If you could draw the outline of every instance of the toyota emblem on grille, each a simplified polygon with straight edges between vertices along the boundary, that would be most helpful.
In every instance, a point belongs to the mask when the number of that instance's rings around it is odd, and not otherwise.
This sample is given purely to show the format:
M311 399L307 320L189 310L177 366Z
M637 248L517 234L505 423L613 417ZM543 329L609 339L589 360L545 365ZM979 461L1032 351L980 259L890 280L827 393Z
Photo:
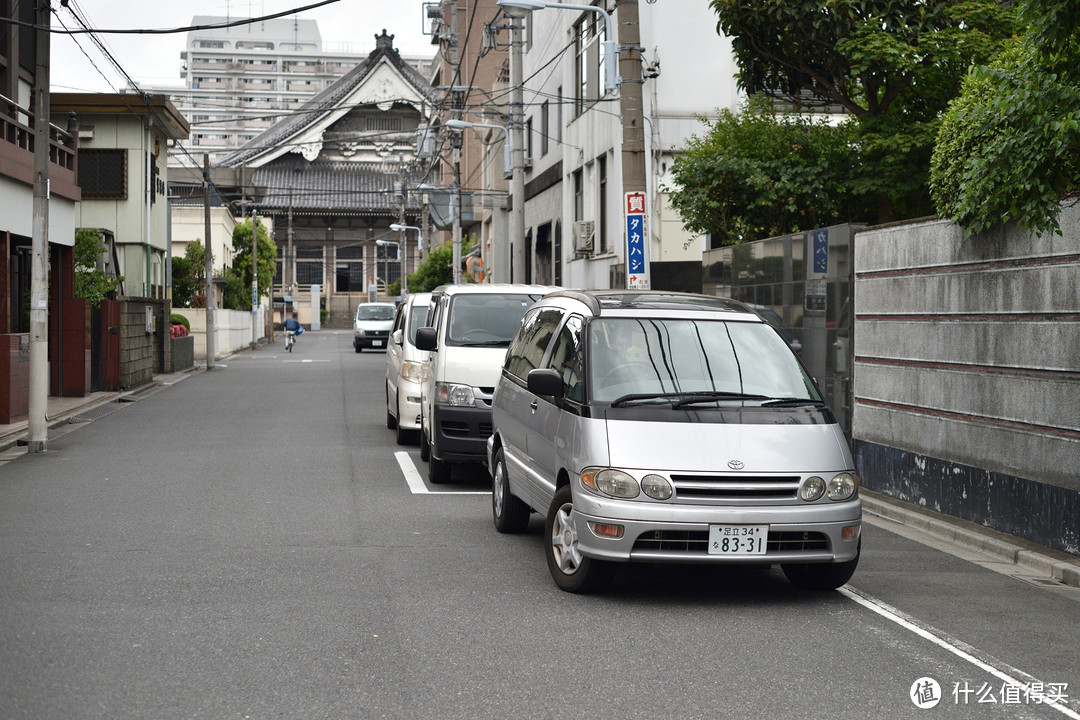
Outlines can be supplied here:
M730 469L735 470L742 470L745 466L743 462L739 460L730 460L727 464Z

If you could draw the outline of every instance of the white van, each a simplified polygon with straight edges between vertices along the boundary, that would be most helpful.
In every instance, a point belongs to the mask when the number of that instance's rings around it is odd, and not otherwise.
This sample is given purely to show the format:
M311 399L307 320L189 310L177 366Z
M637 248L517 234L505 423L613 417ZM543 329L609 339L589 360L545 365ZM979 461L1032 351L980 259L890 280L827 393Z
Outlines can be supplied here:
M491 433L491 398L509 345L526 311L542 296L559 288L521 284L463 284L438 287L433 291L426 326L417 330L416 347L430 352L428 377L424 380L421 398L421 459L428 461L428 478L433 483L449 482L452 464L486 462L486 442Z
M428 353L415 348L415 339L418 328L425 323L431 297L431 293L414 293L406 296L398 306L387 345L386 382L386 423L388 428L396 430L396 440L399 445L405 444L419 434L420 422L420 400L423 380L427 372Z

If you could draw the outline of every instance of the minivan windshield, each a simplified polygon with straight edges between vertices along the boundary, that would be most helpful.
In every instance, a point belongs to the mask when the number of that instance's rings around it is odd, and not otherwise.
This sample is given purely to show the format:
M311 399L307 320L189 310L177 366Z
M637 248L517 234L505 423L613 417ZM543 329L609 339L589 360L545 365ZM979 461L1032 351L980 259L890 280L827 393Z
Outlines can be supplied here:
M412 308L408 318L407 337L410 344L415 345L417 329L425 326L427 313L427 306L417 305Z
M447 341L449 345L470 346L497 346L508 347L519 327L524 313L542 296L531 294L462 293L452 297L448 309L448 322Z
M395 306L390 304L362 304L358 306L356 316L356 321L392 321L395 313Z
M601 317L590 322L588 330L588 375L591 400L619 404L662 402L678 407L693 405L743 403L767 405L821 404L821 398L811 380L781 337L768 324L701 319L607 318Z

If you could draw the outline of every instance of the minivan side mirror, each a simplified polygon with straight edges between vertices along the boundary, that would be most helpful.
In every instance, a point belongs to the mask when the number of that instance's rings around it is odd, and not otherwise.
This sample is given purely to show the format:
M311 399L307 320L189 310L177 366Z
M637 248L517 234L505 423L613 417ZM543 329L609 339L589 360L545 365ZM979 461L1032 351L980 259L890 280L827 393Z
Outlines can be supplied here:
M561 376L556 370L548 368L538 368L530 371L527 376L527 386L529 391L537 395L553 397L557 399L562 398L565 393L565 387Z
M435 351L437 348L437 340L436 329L432 327L422 327L417 329L415 344L417 349L425 351Z
M395 330L392 336L392 342L397 345L402 345L403 337L403 332L401 328Z

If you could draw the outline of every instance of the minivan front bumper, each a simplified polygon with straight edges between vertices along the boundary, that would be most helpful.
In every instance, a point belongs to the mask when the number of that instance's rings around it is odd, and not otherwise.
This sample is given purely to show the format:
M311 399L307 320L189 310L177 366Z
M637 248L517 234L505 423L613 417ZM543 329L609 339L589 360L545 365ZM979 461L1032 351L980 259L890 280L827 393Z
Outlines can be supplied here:
M432 414L432 454L441 461L455 463L481 463L487 460L487 440L492 434L492 417L490 407L463 407L443 405L434 405L431 410Z
M861 501L857 498L845 502L755 507L674 504L619 500L598 497L574 487L572 518L580 552L587 557L617 561L677 563L737 563L741 564L793 562L824 563L851 561L858 555L860 530L856 530L848 540L843 537L844 528L861 527ZM713 555L708 551L709 529L711 525L768 525L767 549L764 555ZM625 530L618 539L599 535L592 529L597 524L622 526Z

